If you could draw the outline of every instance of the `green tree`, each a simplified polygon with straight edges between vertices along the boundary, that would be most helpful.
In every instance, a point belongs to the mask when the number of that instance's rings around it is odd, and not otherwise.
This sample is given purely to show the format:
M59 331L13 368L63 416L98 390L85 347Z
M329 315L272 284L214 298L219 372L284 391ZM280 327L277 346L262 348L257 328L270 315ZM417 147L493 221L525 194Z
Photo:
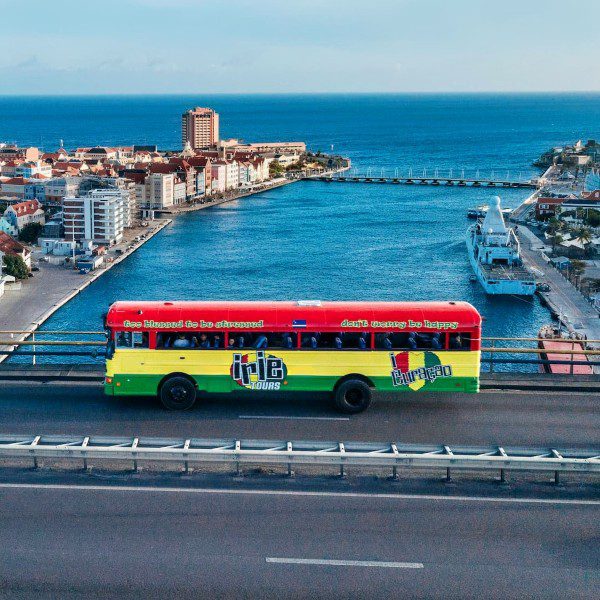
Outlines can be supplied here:
M587 225L594 228L600 226L600 211L593 209L589 210L585 221Z
M284 169L282 165L276 160L274 160L270 163L269 168L269 173L271 177L276 177L280 176L284 173Z
M573 259L571 262L570 270L573 275L578 276L582 274L585 270L586 265L584 261Z
M561 231L564 227L564 222L553 216L548 220L547 225L548 225L547 230L550 235L552 235L559 231Z
M17 279L27 279L29 271L25 263L21 257L17 255L13 255L5 254L3 259L4 265L4 273L13 276Z
M592 232L590 228L583 226L575 230L575 239L581 243L584 248L584 252L587 254L589 244L593 238Z
M563 236L559 233L554 233L551 238L551 243L553 251L555 251L557 246L561 244L563 241Z
M28 243L35 243L42 232L43 226L39 223L29 223L23 227L20 231L18 236L19 240Z

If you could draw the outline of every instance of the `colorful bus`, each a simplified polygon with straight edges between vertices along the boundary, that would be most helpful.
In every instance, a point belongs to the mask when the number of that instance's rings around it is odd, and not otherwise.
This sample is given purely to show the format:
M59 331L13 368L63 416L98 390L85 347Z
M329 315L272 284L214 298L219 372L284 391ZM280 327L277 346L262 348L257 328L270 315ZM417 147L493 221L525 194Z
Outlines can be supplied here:
M167 409L190 409L200 393L310 391L330 393L337 408L344 413L359 413L370 405L373 390L388 392L477 392L479 388L481 317L473 306L464 302L329 302L313 301L263 302L130 302L115 302L107 312L106 323L109 339L106 365L105 392L115 396L157 396Z

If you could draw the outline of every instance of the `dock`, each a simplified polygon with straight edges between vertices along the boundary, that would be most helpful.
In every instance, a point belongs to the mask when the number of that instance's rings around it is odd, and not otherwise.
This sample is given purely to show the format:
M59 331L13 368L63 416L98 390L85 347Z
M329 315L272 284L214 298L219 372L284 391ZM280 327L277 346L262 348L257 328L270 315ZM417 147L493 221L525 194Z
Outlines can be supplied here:
M600 340L600 313L555 267L550 264L542 250L544 243L524 225L519 225L517 234L521 244L521 255L524 262L534 273L541 273L536 278L539 282L547 284L550 290L546 292L542 291L538 293L554 314L570 332L585 336L588 340Z

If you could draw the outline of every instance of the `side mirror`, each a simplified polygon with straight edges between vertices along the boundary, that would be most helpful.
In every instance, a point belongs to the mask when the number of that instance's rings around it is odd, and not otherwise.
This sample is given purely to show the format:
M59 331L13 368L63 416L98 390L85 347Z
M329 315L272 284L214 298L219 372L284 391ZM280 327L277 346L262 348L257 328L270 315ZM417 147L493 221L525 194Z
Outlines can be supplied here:
M106 358L109 360L113 358L115 350L115 344L114 340L110 339L109 339L107 343L106 350Z

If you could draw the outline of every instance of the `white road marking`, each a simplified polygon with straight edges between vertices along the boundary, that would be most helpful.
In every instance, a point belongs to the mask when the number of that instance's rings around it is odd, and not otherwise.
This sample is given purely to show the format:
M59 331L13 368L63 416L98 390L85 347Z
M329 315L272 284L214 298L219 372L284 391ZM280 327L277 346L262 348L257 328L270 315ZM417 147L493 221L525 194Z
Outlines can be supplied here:
M351 419L348 417L322 417L300 416L288 416L282 415L278 416L266 415L239 415L238 418L241 419L275 419L298 420L312 420L335 421L348 421Z
M266 563L289 564L309 565L330 566L344 566L367 567L392 568L419 569L424 568L423 563L396 562L376 561L348 560L314 559L288 558L266 557Z
M523 504L567 505L582 506L600 506L600 500L591 500L536 498L518 498L470 496L414 494L377 493L359 492L338 492L291 490L261 490L234 489L171 487L147 486L96 485L17 483L0 483L0 489L22 489L79 491L138 492L163 493L217 494L226 495L286 496L337 498L344 498L406 500L419 500L492 503Z

